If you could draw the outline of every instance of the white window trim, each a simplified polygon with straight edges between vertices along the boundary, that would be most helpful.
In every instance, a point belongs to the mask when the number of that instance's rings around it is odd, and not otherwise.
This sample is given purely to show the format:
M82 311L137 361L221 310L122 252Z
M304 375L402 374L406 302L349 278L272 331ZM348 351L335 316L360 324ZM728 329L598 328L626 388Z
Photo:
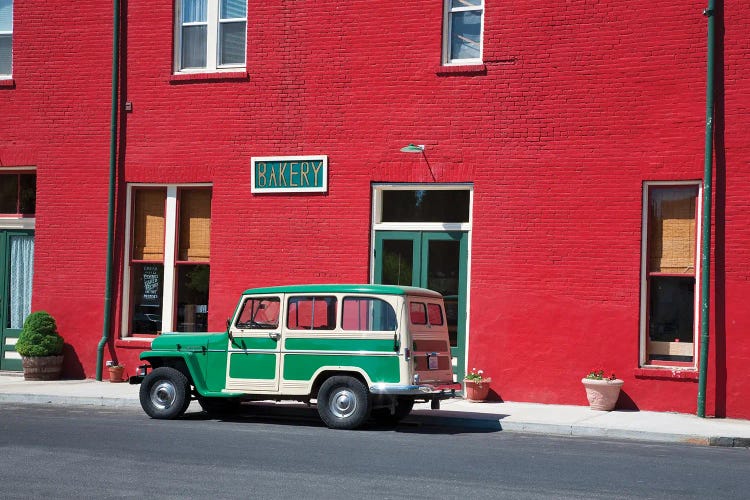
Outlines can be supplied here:
M220 19L219 0L208 0L206 22L200 22L182 23L182 0L175 0L175 20L173 30L174 47L173 64L175 74L186 74L228 72L246 68L247 60L247 18ZM245 37L245 62L240 64L218 65L219 51L218 35L220 24L241 21L246 22ZM182 26L200 26L207 25L207 56L205 68L181 68Z
M640 329L639 364L641 368L661 368L675 371L686 370L696 370L699 362L698 352L700 321L700 292L701 265L700 252L702 229L702 210L703 186L700 181L647 181L643 183L642 204L641 247L640 315ZM685 366L663 365L648 362L646 349L648 329L647 279L648 275L648 242L647 237L648 233L649 193L650 188L655 186L693 186L697 188L696 238L695 261L694 315L693 322L693 366Z
M445 66L455 66L483 64L484 26L486 14L485 9L485 1L482 0L482 6L474 6L451 8L452 0L444 0L444 9L442 64ZM465 59L450 59L450 48L452 28L452 13L459 12L465 12L467 11L481 11L482 15L481 18L479 58Z
M0 73L0 80L9 80L13 78L13 39L14 27L13 23L14 11L14 0L11 4L11 30L0 30L0 35L11 35L11 69L10 73Z
M140 341L149 340L149 337L133 337L129 335L130 309L130 267L132 228L132 197L134 188L166 187L167 193L165 208L165 236L162 311L169 311L169 314L162 314L162 332L169 332L174 330L173 317L175 294L175 271L176 253L175 248L178 213L177 212L177 195L179 189L184 188L213 187L211 183L181 184L165 184L133 183L127 185L127 194L125 223L123 285L121 324L121 333L120 337L124 340L136 340Z

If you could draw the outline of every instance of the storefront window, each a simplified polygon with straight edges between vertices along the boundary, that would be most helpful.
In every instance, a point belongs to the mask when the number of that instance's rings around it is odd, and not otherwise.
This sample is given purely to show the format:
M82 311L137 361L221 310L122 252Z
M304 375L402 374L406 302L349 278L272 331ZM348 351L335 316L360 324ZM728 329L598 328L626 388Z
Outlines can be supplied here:
M4 173L0 175L0 215L24 215L29 216L34 215L35 211L36 191L36 173Z
M210 270L210 220L211 190L207 188L193 188L172 186L135 188L132 193L132 208L130 266L130 305L129 332L133 335L145 334L152 335L167 331L208 331L208 294Z
M426 222L459 223L469 222L470 190L383 190L382 195L382 222Z

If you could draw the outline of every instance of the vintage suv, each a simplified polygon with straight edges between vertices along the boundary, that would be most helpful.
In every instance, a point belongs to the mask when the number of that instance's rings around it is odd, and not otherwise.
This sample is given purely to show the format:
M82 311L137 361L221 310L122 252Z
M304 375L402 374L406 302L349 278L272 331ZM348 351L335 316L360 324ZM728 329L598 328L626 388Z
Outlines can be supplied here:
M430 402L437 409L440 400L455 396L450 350L444 303L440 293L421 288L385 285L299 285L250 289L244 292L225 333L165 333L154 339L150 350L139 357L149 363L131 383L141 382L140 399L144 411L153 418L170 419L182 415L194 397L208 413L227 412L244 400L298 400L309 404L314 400L321 418L330 428L349 429L359 427L371 416L381 423L395 423L410 413L415 401Z

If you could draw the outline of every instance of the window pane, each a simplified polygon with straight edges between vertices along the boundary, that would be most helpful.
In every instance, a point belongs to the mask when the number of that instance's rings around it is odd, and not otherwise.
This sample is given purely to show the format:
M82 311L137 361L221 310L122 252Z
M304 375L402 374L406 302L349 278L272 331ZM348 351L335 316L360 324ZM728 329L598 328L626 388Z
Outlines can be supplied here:
M469 222L469 212L470 190L387 190L382 193L383 208L382 217L382 222Z
M413 242L410 240L384 240L383 245L382 268L382 284L411 286L413 277Z
M0 0L0 32L13 32L13 0Z
M694 299L695 279L691 277L657 276L650 278L649 299L649 340L653 342L685 343L692 344L694 340ZM649 359L656 360L684 361L689 362L693 360L693 356L682 353L677 355L666 352L661 352L657 354L650 352ZM688 348L688 352L692 352L692 348Z
M245 50L246 22L233 22L231 23L222 23L219 28L220 50L220 65L235 64L243 64L245 61Z
M287 324L288 328L293 329L314 330L331 330L335 329L336 323L336 304L337 302L335 297L294 297L289 299L288 307Z
M0 35L0 74L5 75L12 75L12 35Z
M427 318L426 307L424 303L411 302L410 305L410 320L412 324L417 325L427 325Z
M693 187L672 187L670 188L652 188L650 192L648 231L649 271L688 274L695 274L696 222L696 211L697 189Z
M0 174L0 213L5 214L18 214L18 186L19 176L16 174Z
M210 270L208 265L181 265L176 267L177 315L177 331L198 332L206 332L207 330L209 280Z
M481 23L482 13L474 11L467 11L465 12L457 12L452 14L451 52L450 59L480 59L480 47Z
M182 0L182 23L197 22L206 22L207 18L207 0Z
M132 333L153 334L161 333L163 286L163 264L132 264L131 269L131 286L133 305L133 311L131 319Z
M222 19L244 19L246 16L246 0L221 0L220 17Z
M443 325L443 319L442 310L440 306L436 304L428 304L428 317L430 325L438 326Z
M483 0L452 0L452 4L451 7L454 8L468 7L477 6L482 6Z
M36 174L20 174L20 214L30 215L35 214L36 188Z
M199 189L197 190L180 190L180 197L179 246L178 261L208 261L210 256L211 193L209 189Z
M248 299L244 304L235 326L242 329L273 329L277 328L279 324L280 302L278 298L272 297L270 298L256 298Z
M137 190L134 195L132 256L132 260L147 260L164 261L165 213L166 190Z
M183 26L181 68L205 68L207 59L207 27L205 26Z
M352 298L348 297L343 300L342 327L345 330L362 331L394 331L397 325L396 316L394 309L390 304L380 299L372 298Z

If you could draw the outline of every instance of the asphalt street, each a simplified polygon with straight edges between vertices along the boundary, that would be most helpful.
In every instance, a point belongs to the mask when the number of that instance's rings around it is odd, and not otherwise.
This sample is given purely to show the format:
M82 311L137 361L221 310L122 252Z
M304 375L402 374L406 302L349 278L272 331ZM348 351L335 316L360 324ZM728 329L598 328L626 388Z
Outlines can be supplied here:
M0 409L0 481L4 498L302 498L306 499L397 498L747 498L750 452L747 448L721 448L539 436L492 431L445 429L404 424L392 429L371 426L359 431L336 431L325 428L313 412L276 414L250 406L240 415L228 420L211 419L201 412L191 412L176 421L151 420L138 409L46 406L3 403Z

